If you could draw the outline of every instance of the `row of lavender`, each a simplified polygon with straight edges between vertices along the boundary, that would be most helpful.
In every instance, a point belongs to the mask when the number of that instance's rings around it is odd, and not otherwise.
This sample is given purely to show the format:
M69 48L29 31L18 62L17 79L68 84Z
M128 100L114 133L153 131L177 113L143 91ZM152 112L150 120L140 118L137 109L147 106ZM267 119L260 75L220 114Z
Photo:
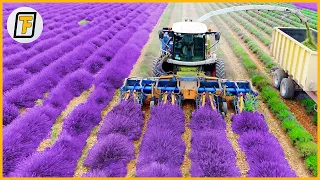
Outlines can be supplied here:
M216 110L212 110L211 106L207 105L193 112L191 121L189 126L192 131L191 147L191 151L189 155L192 162L191 170L191 176L196 177L240 177L240 173L239 169L236 165L236 154L230 142L227 137L226 132L226 124L224 120L220 114Z
M161 103L151 109L151 114L150 119L147 125L147 129L141 143L139 156L138 157L136 168L136 177L181 177L180 166L182 165L184 158L184 153L186 148L181 136L184 131L184 114L182 110L178 105L166 104Z
M138 31L137 27L141 26L140 34L147 33L152 29L143 24L154 9L148 9L149 4L133 4L135 11L130 12L114 23L114 21L107 18L101 21L93 21L82 27L82 32L75 37L60 35L65 38L62 43L57 46L44 51L35 56L31 57L23 55L19 58L21 61L21 57L27 57L21 65L29 64L29 71L24 67L16 68L12 70L4 71L4 89L7 90L4 94L5 99L4 116L4 125L8 124L18 116L18 108L30 108L34 106L36 100L44 98L44 93L48 93L57 85L59 81L63 79L70 73L75 71L80 68L84 68L91 73L95 74L97 72L110 61L121 47L134 33ZM149 37L143 36L143 40L134 43L142 43ZM115 13L123 11L120 8L114 12ZM101 8L106 8L105 5L100 7ZM15 59L11 62L17 62ZM50 45L50 41L46 45ZM154 15L152 17L157 18Z
M127 173L127 164L135 157L134 150L134 141L139 140L142 130L143 122L144 120L140 105L132 100L134 99L130 99L121 102L109 112L104 122L99 131L98 135L97 142L89 152L88 156L83 164L91 169L84 176L86 177L125 177Z
M118 52L113 48L115 55L107 66L97 67L101 70L95 75L90 73L85 70L86 68L80 69L66 76L52 91L49 96L45 101L43 106L35 107L31 109L4 128L4 176L72 176L74 171L76 160L80 157L86 138L92 127L96 125L99 121L98 115L102 107L109 103L115 90L121 86L123 78L127 77L133 65L139 56L141 49L148 39L148 35L153 28L165 7L165 4L157 5L157 4L140 6L140 12L146 11L151 15L146 19L141 16L140 24L130 24L135 31L139 27L141 29L134 33L127 29L124 29L126 36L122 37L123 41L119 40L120 36L105 43L102 43L106 48L114 44L118 45L120 50ZM57 117L66 106L71 99L90 87L92 83L95 84L95 89L86 103L78 107L67 119L63 129L63 133L53 147L42 152L35 152L39 144L47 135L52 125ZM66 170L59 173L61 171L51 171L59 166L64 167L62 164L66 164ZM44 165L43 174L40 172L43 163L49 159L48 167ZM121 64L122 69L118 70L114 67L120 67ZM18 163L20 163L19 168L15 169ZM87 118L80 119L88 114ZM129 41L124 45L125 39ZM62 155L64 151L68 155ZM118 73L118 77L113 75ZM66 61L65 66L69 65Z
M239 114L232 117L232 130L240 136L238 142L242 151L244 151L246 155L246 159L249 165L250 169L248 172L248 177L296 177L295 173L290 167L284 155L284 153L276 137L268 132L269 129L264 119L263 115L257 112L250 112L244 111Z

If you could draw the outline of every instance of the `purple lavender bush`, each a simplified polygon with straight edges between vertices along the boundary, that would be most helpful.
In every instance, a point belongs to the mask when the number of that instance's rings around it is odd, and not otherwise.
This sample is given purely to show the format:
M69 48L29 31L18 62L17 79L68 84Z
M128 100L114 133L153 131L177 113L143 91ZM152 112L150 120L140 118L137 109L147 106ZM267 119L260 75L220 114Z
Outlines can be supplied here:
M177 168L172 168L170 164L162 164L157 162L153 162L141 167L139 167L139 170L136 175L138 177L181 177L181 173L179 169Z
M102 169L93 169L83 175L82 177L125 177L127 173L127 167L126 169L127 164L123 162L116 162L118 163L113 163Z
M112 113L108 113L108 115L103 124L99 132L98 137L99 139L109 134L116 133L118 133L127 136L129 139L134 141L139 139L142 129L143 121L143 117L141 117L138 121L140 121L140 123L138 123L137 120L130 118L130 114L126 114L122 115L111 112Z
M247 132L242 134L239 139L239 144L242 149L254 149L256 146L265 145L275 148L273 147L279 146L279 143L277 142L277 138L268 132L250 131Z
M126 136L119 134L109 134L102 139L98 141L96 145L91 149L90 150L87 158L84 163L84 165L89 167L92 169L102 169L106 168L112 164L122 162L126 164L132 159L134 158L134 149L133 144Z
M83 145L74 140L74 138L66 136L62 136L54 145L54 146L47 150L40 152L36 152L29 157L17 166L13 172L8 175L11 177L73 177L77 161L76 161L81 153L79 150Z
M296 175L294 171L286 166L287 165L280 164L276 162L269 161L265 161L261 163L256 165L257 166L250 167L250 169L248 172L248 177L296 177Z
M236 115L232 117L232 130L236 133L240 135L245 132L247 132L251 130L264 132L268 132L269 129L264 119L264 116L258 112L254 112L242 111L241 113Z
M246 159L249 165L250 169L248 173L248 177L296 177L295 173L290 167L284 155L284 153L276 137L275 137L270 133L268 132L268 128L264 120L264 117L257 112L253 113L244 111L239 114L233 117L232 127L233 131L240 135L238 142L242 150L246 155Z
M132 98L129 98L131 99L121 101L121 102L110 111L110 113L114 113L119 115L123 114L128 115L133 119L136 121L134 122L140 123L143 116L143 112L141 110L141 105L135 102L134 103Z
M142 165L147 164L151 162L157 162L162 164L167 163L176 166L180 166L184 158L185 145L180 136L177 135L174 131L170 129L166 130L162 129L157 130L153 129L148 129L143 139L141 144L139 158L137 163Z
M225 130L226 128L226 124L224 120L220 114L215 110L211 110L213 109L209 106L207 105L193 112L189 127L193 130L191 131L201 131L209 129L220 130Z
M190 171L192 177L240 177L240 173L239 169L236 165L236 155L230 142L228 139L224 130L204 130L200 131L192 132L191 146L192 148L189 156L192 162L191 170Z
M178 134L182 134L184 131L184 121L185 121L184 117L184 113L180 107L176 105L172 105L168 103L166 104L160 104L150 110L152 115L150 118L148 125L148 129L154 127L155 127L159 130L165 129L170 129L174 130L174 132Z
M102 125L98 134L98 139L102 138L109 134L116 133L118 133L127 136L129 139L134 141L139 139L140 135L141 135L143 123L144 119L142 109L141 111L141 106L131 98L127 100L123 100L108 113L104 121L103 125Z
M179 171L184 158L184 153L186 148L184 143L181 138L181 134L183 133L184 129L184 114L182 110L179 106L170 104L171 103L165 104L161 103L151 109L151 116L147 125L147 129L141 143L139 156L137 162L137 177L143 177L147 176L152 177L179 177L182 175Z
M64 120L64 123L62 129L67 133L73 137L78 137L78 138L83 136L86 140L86 138L90 133L92 128L100 122L101 118L101 116L100 109L89 103L85 103L80 105L69 115L67 119Z
M5 83L4 84L4 88L3 86L4 91L6 91L10 90L15 87L21 85L25 80L29 78L30 75L26 73L27 72L23 69L19 68L12 70L5 73L4 74L4 82L7 82Z
M91 94L88 100L87 101L95 106L96 106L102 109L106 107L111 100L114 93L114 89L109 87L105 85L105 86L100 85L95 88L95 89Z
M34 108L28 113L21 115L18 119L14 121L10 124L3 128L3 176L6 176L15 169L15 166L37 149L40 142L44 139L51 128L52 123L50 122L51 116L49 111L39 107L38 108Z
M57 109L63 110L72 98L75 97L79 96L82 92L90 88L93 79L92 75L84 70L80 70L72 73L54 88L51 93L46 100L45 99L44 105L48 105Z
M5 126L11 123L13 120L14 119L19 116L19 109L15 106L4 101L3 106L3 125Z

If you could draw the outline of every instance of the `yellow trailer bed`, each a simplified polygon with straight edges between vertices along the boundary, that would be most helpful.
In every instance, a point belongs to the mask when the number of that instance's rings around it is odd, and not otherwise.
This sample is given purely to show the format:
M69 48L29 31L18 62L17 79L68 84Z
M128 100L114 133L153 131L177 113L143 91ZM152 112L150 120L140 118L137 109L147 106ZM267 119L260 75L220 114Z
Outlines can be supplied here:
M297 88L296 84L304 91L312 97L316 101L317 88L318 64L318 55L317 51L314 51L303 45L301 42L305 40L306 36L306 28L287 28L274 27L272 35L272 43L270 49L273 58L280 68L274 72L273 82L275 87L280 88L280 93L283 97L288 98L293 97L294 92ZM317 44L317 31L311 28L312 34ZM292 90L293 92L287 92ZM294 87L291 85L294 84Z

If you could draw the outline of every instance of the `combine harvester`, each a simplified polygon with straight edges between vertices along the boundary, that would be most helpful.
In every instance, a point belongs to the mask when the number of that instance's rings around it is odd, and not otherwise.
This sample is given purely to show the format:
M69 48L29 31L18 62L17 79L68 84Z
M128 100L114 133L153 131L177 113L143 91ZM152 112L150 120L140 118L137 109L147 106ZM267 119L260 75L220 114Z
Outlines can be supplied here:
M181 105L183 100L194 100L197 107L204 106L206 102L210 102L212 109L215 109L224 116L227 114L227 102L232 102L236 113L242 112L248 93L255 97L257 94L252 88L251 82L244 80L239 80L235 81L225 79L224 64L223 60L218 58L216 53L218 44L220 39L220 32L214 32L201 22L213 16L237 11L250 10L272 10L292 13L299 17L302 23L307 22L299 10L295 10L283 7L279 7L267 5L247 5L245 6L239 6L213 11L199 18L198 23L186 18L184 22L178 22L173 24L172 28L164 28L159 31L159 38L162 45L159 57L154 62L153 72L155 77L143 78L132 77L126 78L124 84L121 88L121 99L128 99L131 95L139 103L149 102L151 108L157 102L169 103ZM210 37L214 37L214 43L210 45Z

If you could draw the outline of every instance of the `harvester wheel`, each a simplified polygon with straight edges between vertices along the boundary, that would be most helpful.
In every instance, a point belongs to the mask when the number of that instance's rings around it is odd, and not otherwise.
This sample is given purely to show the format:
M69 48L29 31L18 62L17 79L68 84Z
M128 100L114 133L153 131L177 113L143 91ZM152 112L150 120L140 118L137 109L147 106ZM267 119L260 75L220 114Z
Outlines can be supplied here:
M154 58L153 65L153 76L155 77L159 77L165 75L166 75L166 74L162 68L163 58L165 57L159 57L155 59Z
M223 78L224 80L225 76L224 61L222 59L218 59L216 62L215 67L216 73L216 77L221 78Z
M287 76L285 72L283 71L285 70L280 69L276 69L274 73L273 74L273 86L278 89L280 88L281 82L283 78L287 78Z
M283 98L288 99L293 98L295 90L295 85L292 79L288 78L283 78L281 82L280 89L280 93Z

